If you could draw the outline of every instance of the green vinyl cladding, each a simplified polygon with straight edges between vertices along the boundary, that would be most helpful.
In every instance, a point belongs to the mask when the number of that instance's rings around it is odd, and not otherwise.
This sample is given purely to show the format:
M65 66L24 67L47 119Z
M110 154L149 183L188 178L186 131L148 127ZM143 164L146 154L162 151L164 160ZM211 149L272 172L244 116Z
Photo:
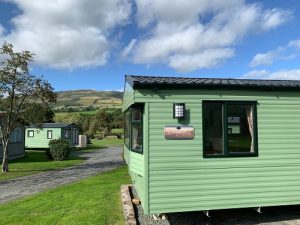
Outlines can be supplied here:
M144 140L143 147L143 154L138 153L133 151L129 151L129 150L125 144L124 147L124 157L127 164L128 165L129 173L132 179L133 183L141 201L141 203L146 213L148 210L148 186L147 182L148 178L148 144L148 140ZM143 121L143 132L144 136L147 135L148 131L148 104L144 104Z
M300 204L300 92L250 91L185 89L153 91L149 89L134 90L134 103L145 103L147 107L147 118L144 118L147 128L144 132L144 142L147 142L147 150L144 154L143 165L136 165L135 171L144 169L144 201L147 206L144 210L148 214L168 212L194 211L220 209L254 207ZM202 100L222 100L257 101L258 157L207 158L203 158L202 127ZM195 129L195 138L191 140L168 140L164 138L163 130L166 125L179 125L177 124L192 125ZM185 103L187 115L183 122L173 118L173 106L175 102ZM129 171L134 171L130 165Z
M48 148L49 146L49 141L55 139L59 139L64 136L62 136L62 128L45 128L41 129L33 128L26 128L25 137L25 147L28 148ZM29 131L32 130L34 131L34 137L28 137L28 131ZM48 139L47 136L47 132L52 130L52 139Z
M133 88L126 82L125 84L124 91L122 106L122 111L124 112L128 107L134 103L134 92L135 92Z

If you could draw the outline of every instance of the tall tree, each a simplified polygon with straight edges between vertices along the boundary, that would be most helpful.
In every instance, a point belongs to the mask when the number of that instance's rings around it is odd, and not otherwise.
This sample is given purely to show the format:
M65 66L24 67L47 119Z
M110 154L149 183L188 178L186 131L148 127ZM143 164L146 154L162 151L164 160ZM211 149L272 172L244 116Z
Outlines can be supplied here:
M103 138L107 135L110 134L113 126L112 121L112 115L106 111L105 110L101 110L94 115L90 122L89 133L94 134L98 132L99 132L102 138Z
M38 78L30 73L29 65L33 59L33 55L30 51L14 52L13 45L5 42L0 49L0 58L4 58L0 65L0 123L0 132L3 149L2 172L9 172L8 161L9 142L13 130L18 127L22 127L30 123L38 123L44 115L44 112L40 110L33 110L34 103L47 104L47 103L56 101L56 96L51 85L45 80ZM28 116L30 112L34 111L35 115L33 116Z
M27 115L26 116L27 120L31 122L32 123L34 122L38 124L43 123L54 123L54 118L55 114L47 103L38 103L34 102L36 103L31 103L31 105L28 105Z

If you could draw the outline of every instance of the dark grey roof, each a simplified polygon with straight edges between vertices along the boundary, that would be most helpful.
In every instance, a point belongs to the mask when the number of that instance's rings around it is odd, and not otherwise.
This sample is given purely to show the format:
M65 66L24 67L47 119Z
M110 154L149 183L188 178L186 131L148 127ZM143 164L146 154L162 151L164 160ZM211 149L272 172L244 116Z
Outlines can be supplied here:
M229 79L221 78L194 78L172 77L143 76L138 76L126 75L126 81L134 88L188 88L193 88L191 87L200 88L213 88L236 89L256 89L279 90L300 90L300 81L294 80L271 80L249 79L237 79L227 78Z
M41 128L64 128L72 125L76 126L76 124L72 123L43 123ZM38 127L34 124L31 124L31 125L26 128L34 128Z

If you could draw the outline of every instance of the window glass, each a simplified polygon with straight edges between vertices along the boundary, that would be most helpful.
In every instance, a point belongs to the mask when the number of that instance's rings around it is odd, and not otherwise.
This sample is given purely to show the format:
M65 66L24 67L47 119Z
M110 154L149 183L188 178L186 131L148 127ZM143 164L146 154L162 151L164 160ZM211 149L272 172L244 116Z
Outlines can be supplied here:
M143 121L142 116L143 114L142 107L138 106L134 106L126 111L124 115L124 140L125 144L130 150L135 151L141 153L143 153Z
M30 137L34 137L34 131L32 130L28 130L28 132L27 136Z
M233 101L215 102L203 101L203 143L204 155L207 156L257 156L257 146L256 111L256 103L248 102L235 102Z
M130 132L130 110L129 110L125 113L124 118L124 140L125 144L129 149L130 136L129 138Z
M47 133L47 137L48 139L52 139L52 130L48 130Z
M142 118L142 113L140 108L133 108L132 111L132 122L141 122Z
M65 138L68 139L71 137L71 133L70 129L65 129Z
M253 121L253 105L248 104L228 104L227 112L228 124L228 149L229 153L236 153L243 152L241 153L247 152L249 153L254 152Z
M220 155L224 154L224 149L223 145L224 141L223 128L222 116L223 108L222 103L204 103L204 144L204 150L205 154L210 155Z
M132 150L138 151L142 151L142 124L133 124L132 127L132 131L131 135L132 135L131 143L132 147L131 145Z

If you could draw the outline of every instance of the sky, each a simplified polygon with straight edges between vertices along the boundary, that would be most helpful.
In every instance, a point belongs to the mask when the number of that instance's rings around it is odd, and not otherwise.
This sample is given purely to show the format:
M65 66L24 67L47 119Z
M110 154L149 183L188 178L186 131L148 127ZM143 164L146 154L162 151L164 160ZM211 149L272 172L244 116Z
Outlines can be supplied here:
M250 79L283 79L300 80L300 0L264 0L258 1L229 0L78 0L0 0L0 46L6 41L13 44L16 51L28 50L35 54L34 61L31 66L31 73L43 77L50 82L56 91L81 89L110 90L122 91L124 84L124 74L138 75L192 77L245 78Z

